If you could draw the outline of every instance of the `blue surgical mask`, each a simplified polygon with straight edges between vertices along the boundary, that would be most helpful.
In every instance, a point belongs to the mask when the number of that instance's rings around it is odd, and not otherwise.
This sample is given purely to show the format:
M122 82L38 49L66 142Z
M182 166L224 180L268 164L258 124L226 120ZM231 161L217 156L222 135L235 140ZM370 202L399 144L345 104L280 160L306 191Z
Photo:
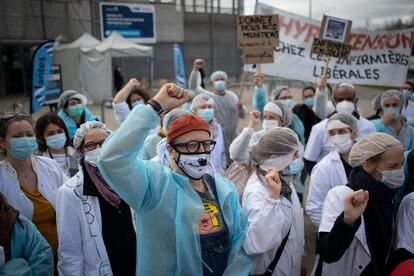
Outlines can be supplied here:
M285 99L280 101L288 107L288 108L292 108L293 107L293 103L292 99Z
M403 89L403 93L406 99L409 99L411 96L413 92L413 91L407 89Z
M131 105L133 108L138 105L144 105L144 100L140 99L142 100L138 100L132 103L131 104Z
M294 175L298 174L302 171L304 166L304 162L303 162L302 158L297 158L290 163L289 167L284 170L283 173L287 175Z
M225 81L219 80L221 81L215 81L214 84L215 89L221 91L225 90L226 86L226 85Z
M64 147L66 143L67 139L65 133L60 133L62 134L57 134L46 138L46 144L49 148L54 149L60 149Z
M203 109L199 112L198 116L202 118L205 122L209 123L213 120L214 116L214 109L212 108L206 108L208 109Z
M75 118L81 117L82 113L83 114L85 106L84 104L78 104L76 105L75 105L68 107L68 113L70 117Z
M10 141L10 154L15 158L19 160L25 160L30 157L33 153L38 147L38 145L35 137L23 137L19 138L11 138Z
M384 113L391 112L393 113L393 118L397 119L398 118L400 117L401 109L400 107L384 107L383 110Z
M304 104L309 107L312 108L314 105L314 99L313 97L311 98L304 99Z

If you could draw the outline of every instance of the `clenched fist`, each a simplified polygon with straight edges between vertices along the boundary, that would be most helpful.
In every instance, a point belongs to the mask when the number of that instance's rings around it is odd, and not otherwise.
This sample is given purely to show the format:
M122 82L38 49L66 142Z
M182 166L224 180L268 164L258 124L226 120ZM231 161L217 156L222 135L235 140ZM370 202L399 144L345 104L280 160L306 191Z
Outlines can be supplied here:
M361 189L357 191L351 193L347 195L346 195L345 199L344 214L344 223L351 225L362 215L365 210L366 207L369 199L369 195L368 191L365 191Z
M249 113L249 118L248 127L251 128L255 129L260 123L260 112L258 111L253 111Z
M274 168L269 168L265 177L266 182L271 191L269 197L274 199L278 199L280 194L282 185L281 181L279 177L278 171Z
M162 86L162 87L153 98L156 101L161 105L163 109L167 111L175 108L180 106L185 103L188 99L188 91L183 89L179 86L175 84L171 83L168 83Z
M198 71L199 69L203 68L203 67L205 63L204 59L196 59L194 62L193 69L194 71Z

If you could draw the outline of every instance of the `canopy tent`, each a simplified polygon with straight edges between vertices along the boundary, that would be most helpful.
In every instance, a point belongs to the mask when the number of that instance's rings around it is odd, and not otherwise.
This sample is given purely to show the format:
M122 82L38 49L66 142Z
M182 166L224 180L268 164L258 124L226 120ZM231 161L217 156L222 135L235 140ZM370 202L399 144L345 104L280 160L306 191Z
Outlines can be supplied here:
M55 48L53 59L53 64L61 64L62 80L62 85L63 91L71 89L81 91L80 76L80 70L81 48L84 47L92 47L97 45L101 42L89 34L85 33L80 37L71 43L65 44L60 44L57 46Z
M136 44L126 39L114 31L110 37L101 42L87 34L82 35L79 39L71 43L57 47L55 51L55 63L62 64L62 75L68 75L68 77L63 77L63 84L64 90L73 89L80 91L87 96L89 100L95 103L100 103L106 98L112 97L112 57L152 57L153 53L153 47ZM65 64L66 71L63 64Z
M92 47L82 47L81 50L80 69L81 91L87 95L89 99L96 103L101 103L106 98L110 98L112 95L112 89L113 85L112 78L112 57L152 57L153 53L153 48L149 46L145 46L134 43L126 39L114 31L108 38L99 44Z

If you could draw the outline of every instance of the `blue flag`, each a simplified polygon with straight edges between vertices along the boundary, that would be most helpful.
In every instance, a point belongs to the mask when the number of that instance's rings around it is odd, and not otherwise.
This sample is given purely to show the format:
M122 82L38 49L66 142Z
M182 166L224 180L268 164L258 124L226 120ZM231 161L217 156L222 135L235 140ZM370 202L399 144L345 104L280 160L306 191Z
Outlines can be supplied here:
M33 55L32 82L31 112L34 113L39 111L45 102L47 93L49 72L50 72L54 47L54 41L51 40L39 46L35 51Z
M178 44L174 42L173 48L174 46L174 61L175 73L176 83L181 87L187 89L186 74L185 65L182 52Z

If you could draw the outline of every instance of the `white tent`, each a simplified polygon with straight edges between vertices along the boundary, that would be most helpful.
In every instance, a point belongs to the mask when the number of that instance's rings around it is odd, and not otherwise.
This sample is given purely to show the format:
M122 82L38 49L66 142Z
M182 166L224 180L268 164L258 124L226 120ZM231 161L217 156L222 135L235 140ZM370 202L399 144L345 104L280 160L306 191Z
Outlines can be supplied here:
M62 85L63 91L70 89L81 91L80 76L79 74L80 70L81 48L84 47L92 47L97 45L101 42L89 34L85 33L80 37L71 43L67 44L61 44L56 47L55 48L53 59L53 64L61 64L62 76Z
M96 103L101 103L106 98L111 98L113 85L112 78L112 57L151 57L153 54L153 48L149 46L145 46L134 43L126 39L114 31L110 36L99 44L92 47L82 47L81 50L80 69L81 91L91 100Z
M63 90L72 89L79 91L86 95L91 102L100 103L106 98L112 98L112 57L151 57L153 53L153 48L148 46L138 45L124 38L114 31L108 38L101 42L90 35L85 33L77 40L69 44L60 45L55 48L54 63L62 65L62 72Z

